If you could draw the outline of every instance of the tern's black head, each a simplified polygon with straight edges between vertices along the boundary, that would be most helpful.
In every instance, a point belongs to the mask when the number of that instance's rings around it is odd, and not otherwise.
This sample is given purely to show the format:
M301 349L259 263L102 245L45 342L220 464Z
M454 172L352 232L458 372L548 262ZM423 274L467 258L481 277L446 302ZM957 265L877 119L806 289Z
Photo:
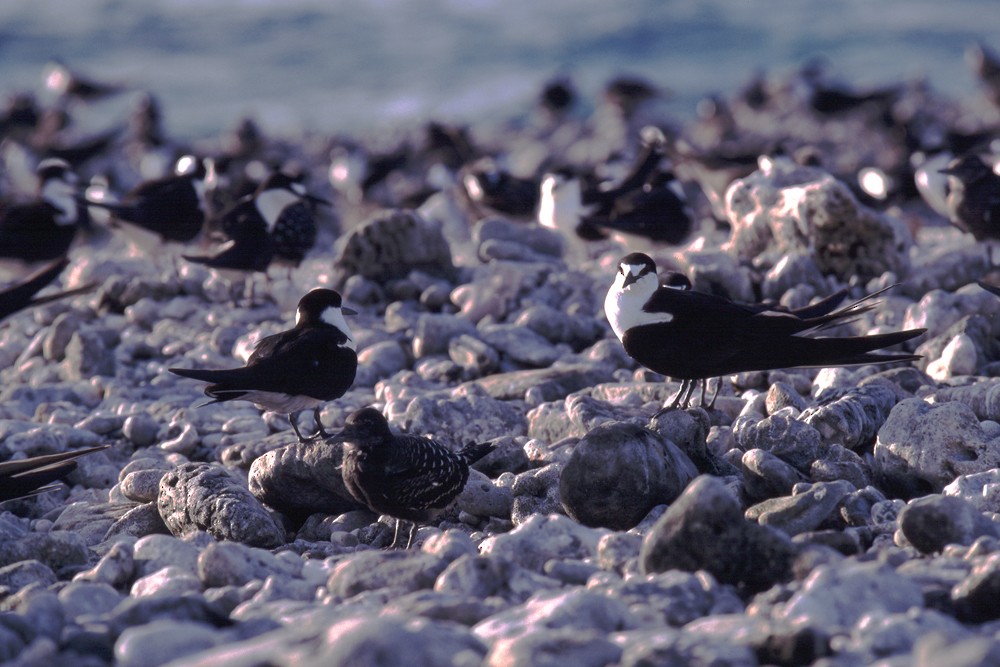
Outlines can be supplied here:
M692 284L689 278L682 273L675 271L665 271L661 277L661 284L666 287L681 290L692 290Z
M941 172L955 177L965 183L970 183L994 173L990 165L986 162L978 155L974 153L970 153L957 158L951 162L947 168L940 170Z
M333 290L324 288L315 288L301 298L297 305L296 326L313 325L322 323L335 325L350 336L349 330L345 330L346 322L343 321L343 315L354 315L355 311L343 306L341 294Z
M341 436L344 440L363 446L372 444L393 437L387 420L379 410L371 407L367 407L356 411L347 417Z
M618 268L618 272L624 275L623 289L627 287L641 278L649 274L656 275L656 266L654 261L647 255L643 253L630 253L622 258L619 262ZM639 267L638 271L633 267Z

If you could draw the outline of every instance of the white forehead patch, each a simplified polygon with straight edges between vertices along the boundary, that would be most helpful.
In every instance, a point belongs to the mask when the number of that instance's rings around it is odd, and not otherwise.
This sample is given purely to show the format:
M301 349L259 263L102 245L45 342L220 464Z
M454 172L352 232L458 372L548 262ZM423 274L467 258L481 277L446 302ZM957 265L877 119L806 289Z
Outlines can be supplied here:
M272 232L281 213L286 207L299 201L301 199L293 193L283 189L271 189L260 193L255 199L255 204L259 212L265 221L269 233Z

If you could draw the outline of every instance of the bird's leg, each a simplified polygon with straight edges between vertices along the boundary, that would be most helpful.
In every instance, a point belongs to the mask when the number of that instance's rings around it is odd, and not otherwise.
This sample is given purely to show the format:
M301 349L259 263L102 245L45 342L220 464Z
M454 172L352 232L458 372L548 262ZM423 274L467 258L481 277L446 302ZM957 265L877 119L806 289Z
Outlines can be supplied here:
M706 405L706 393L709 379L701 379L701 386L700 405L704 408Z
M682 392L684 392L684 397L680 405L681 409L686 409L689 405L694 392L695 387L697 383L697 380L686 380L686 392L684 384L682 384Z
M410 522L406 547L407 550L411 547L417 531L417 524L414 522Z
M401 547L407 549L411 546L416 528L416 523L397 518L396 523L393 540L388 549L396 549ZM406 545L402 546L400 543L400 528L403 523L408 524L407 537Z
M320 415L321 407L316 407L314 410L314 419L316 423L316 431L314 435L311 439L322 438L327 438L331 435L324 430Z
M297 418L300 412L293 412L288 415L291 426L297 437L300 443L304 443L311 440L311 438L305 438L301 433L298 427L297 422Z
M720 393L723 382L723 377L717 378L717 383L715 391L709 404L707 409L712 410L717 399Z
M669 411L679 408L684 394L689 392L689 387L693 387L692 381L686 379L681 382L680 387L672 402L666 405L653 414L653 419L655 419Z

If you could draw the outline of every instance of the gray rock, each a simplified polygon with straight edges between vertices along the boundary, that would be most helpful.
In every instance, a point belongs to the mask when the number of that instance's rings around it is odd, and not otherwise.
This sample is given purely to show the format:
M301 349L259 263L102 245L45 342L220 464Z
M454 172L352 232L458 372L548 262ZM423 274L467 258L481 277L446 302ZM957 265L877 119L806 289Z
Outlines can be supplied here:
M543 304L529 306L521 312L514 321L515 326L527 328L542 336L552 343L564 343L569 345L575 350L580 350L594 343L603 333L603 328L599 327L596 320L589 318L575 317L558 308Z
M201 595L174 595L153 596L140 598L130 597L121 602L106 619L111 635L120 636L127 628L147 625L158 620L170 620L184 622L191 622L218 627L225 627L231 624L229 617L218 607L206 601Z
M328 580L327 587L330 593L341 598L349 598L362 592L386 589L396 595L433 587L436 579L448 565L446 561L430 554L418 552L396 551L368 551L351 555L338 563Z
M30 584L36 584L43 587L50 586L56 582L56 576L52 569L38 560L31 559L12 563L0 568L0 586L12 592L16 592Z
M501 353L505 357L519 364L530 367L548 367L561 356L561 352L554 345L541 335L530 329L514 324L488 324L479 326L479 334L482 339Z
M507 559L529 570L540 572L547 561L554 558L567 558L580 559L595 556L598 542L603 532L582 526L569 518L561 515L547 515L535 514L508 533L489 537L480 544L480 553L486 556L495 556Z
M885 660L887 656L909 656L917 642L924 636L935 634L946 638L949 643L968 638L972 634L953 618L933 609L912 608L906 612L872 616L861 620L852 630L849 642L844 648L849 651L868 656L871 661L878 659Z
M295 443L268 452L256 459L251 466L248 479L250 492L262 503L290 517L301 519L315 513L339 515L362 507L352 497L344 484L340 468L344 443L328 443L323 440L304 443Z
M488 477L477 470L473 469L465 486L455 501L457 509L477 517L492 517L509 518L511 513L513 498L511 489L494 485Z
M846 277L859 276L863 281L875 278L887 271L906 276L910 265L908 253L912 240L903 222L863 207L856 199L848 187L820 169L796 165L790 158L778 157L763 161L758 171L731 184L726 194L726 214L733 229L729 245L738 257L752 259L766 253L770 265L776 264L778 259L788 255L810 255L821 272Z
M284 531L249 491L219 465L199 463L187 463L166 474L161 481L157 505L164 522L173 534L181 536L199 530L204 530L220 540L233 540L255 546L275 547L284 541Z
M964 579L952 588L950 597L960 620L970 623L980 623L997 619L1000 613L995 603L1000 592L1000 553L992 553L985 557L977 559L972 572Z
M573 589L568 591L558 590L541 591L522 605L508 609L476 625L473 630L477 637L487 642L493 643L502 639L510 639L541 631L550 631L568 627L579 633L593 631L603 634L629 629L639 623L622 601L586 590Z
M563 509L560 498L559 483L563 466L559 463L552 463L539 468L529 470L516 476L511 488L514 495L514 500L511 512L511 520L516 525L521 525L530 520L532 516L539 514L563 513Z
M490 557L467 554L454 559L441 573L434 584L434 590L438 592L458 594L478 599L501 599L510 604L521 604L540 590L559 588L560 582L524 568L503 557Z
M74 581L59 590L58 597L68 618L80 622L80 617L91 616L100 616L108 613L123 600L124 596L109 584L81 581Z
M911 608L923 606L923 594L918 583L900 575L884 564L849 562L835 566L822 565L814 569L798 590L785 602L779 603L771 613L775 620L793 622L798 626L815 628L826 636L846 632L865 616L877 617L887 613L903 613Z
M421 551L442 558L450 563L461 556L466 555L473 555L478 553L477 544L465 533L459 530L450 529L430 537L421 545Z
M479 222L474 231L474 241L479 245L485 244L489 241L500 241L511 242L523 245L535 252L557 258L562 255L562 238L559 233L541 226L519 224L501 217L490 217Z
M114 537L124 535L140 538L145 536L157 534L169 534L169 530L160 515L155 501L136 506L129 510L109 527L102 540L105 541Z
M803 472L807 472L813 461L820 457L821 435L816 429L804 422L793 419L785 414L776 414L760 420L742 416L733 423L733 432L739 447L745 451L759 449L769 452Z
M918 640L913 652L914 664L918 667L929 667L946 664L950 667L973 667L1000 664L1000 643L995 639L987 637L972 637L960 641L952 642L938 634L924 635Z
M599 426L588 433L577 443L562 473L560 481L560 497L568 514L587 526L626 530L633 527L655 506L672 502L697 474L697 470L688 457L669 441L638 425L619 422Z
M868 463L858 454L837 444L832 444L824 450L823 458L813 462L809 470L811 480L817 482L832 482L843 480L851 483L855 488L860 489L870 485L872 481L872 474Z
M773 414L779 410L787 407L791 407L801 412L806 409L807 403L803 397L788 383L778 381L771 385L768 389L766 396L765 403L767 414Z
M761 591L788 577L795 549L787 537L774 529L748 522L744 519L738 502L719 478L702 476L694 480L656 523L644 539L639 563L643 573L650 574L675 569L690 571L704 569L722 583L732 584L748 591ZM738 560L731 557L734 553L743 554Z
M292 660L305 667L351 667L368 664L375 660L382 667L433 667L453 663L456 656L468 656L470 664L480 664L487 649L469 630L456 624L417 619L408 620L397 617L352 617L330 625L329 630L322 633L322 644L304 660Z
M196 622L161 619L142 626L128 628L119 637L115 644L115 664L124 667L156 667L216 646L223 641L223 636L214 628Z
M710 576L703 573L695 573L674 570L658 574L630 577L625 580L590 586L590 590L624 602L630 609L649 608L656 614L658 621L673 627L681 627L699 618L714 613L735 613L743 611L743 604L732 591L721 586Z
M564 438L579 438L600 425L613 422L625 421L634 416L636 409L614 405L609 402L592 397L586 389L566 397L565 402L545 403L528 413L528 436L550 442L555 442Z
M687 632L679 632L669 628L660 628L653 630L643 630L622 634L625 640L624 649L620 663L621 667L645 667L651 665L688 665L702 667L710 665L726 665L732 667L755 667L760 663L752 647L736 642L734 637L739 635L733 632L728 633L721 637L709 637Z
M131 597L137 598L157 596L175 596L187 594L196 594L202 592L202 584L196 576L181 568L174 566L168 566L142 577L138 578L133 584L129 592Z
M863 385L852 389L835 400L804 411L799 418L819 431L824 444L839 444L849 449L862 449L870 443L886 420L890 412L897 401L896 392L887 380L869 382Z
M170 566L180 567L183 571L193 574L198 571L199 548L191 542L179 539L171 535L156 534L144 537L137 540L134 545L132 551L136 569L142 577Z
M954 402L932 405L920 399L905 399L895 406L879 432L874 451L874 469L890 486L906 495L940 491L960 475L981 472L1000 466L1000 448L983 428L971 409L963 403Z
M20 594L16 594L6 601L6 606L17 612L34 632L39 636L54 640L59 640L66 625L66 617L62 606L55 592L48 590L40 590L29 587Z
M419 314L413 336L412 349L414 357L418 359L434 355L448 353L451 341L462 336L478 337L475 327L468 319L451 314L443 313L438 314L430 313Z
M943 489L943 495L959 497L969 502L980 511L987 512L1000 513L1000 469L992 469L983 472L966 475L961 475Z
M114 352L114 347L118 342L101 332L88 329L75 331L66 347L65 352L65 359L62 365L66 380L86 380L98 375L105 376L114 376L116 367Z
M534 291L554 267L550 261L532 263L495 260L484 266L475 268L472 280L455 288L451 295L451 301L460 308L462 315L476 324L488 316L495 322L501 321L509 314L524 294Z
M494 372L500 366L500 356L496 349L476 336L466 334L462 334L450 340L448 344L448 356L456 364L469 373L475 376L484 376Z
M458 447L474 442L480 442L506 435L524 435L527 427L523 412L516 406L506 402L495 400L473 385L466 385L460 394L445 398L421 396L410 401L402 418L402 426L406 431L431 436L444 443Z
M35 560L57 573L66 568L78 568L89 564L91 554L83 538L73 532L66 530L52 530L46 533L30 533L13 542L0 542L0 567L12 565L22 561Z
M570 394L613 379L612 371L602 367L596 368L589 364L568 364L550 368L518 370L494 374L473 382L493 397L500 400L526 400L530 391L540 402L562 400Z
M387 210L377 214L348 233L335 260L334 285L342 285L351 275L359 275L384 284L390 280L403 278L413 270L419 270L435 276L451 278L454 273L450 248L442 233L440 226L426 220L414 211L398 210Z
M741 476L747 496L752 500L759 501L789 494L794 485L808 480L805 476L789 464L770 453L760 449L751 449L743 454L741 461Z
M791 536L815 530L835 513L842 500L849 494L856 490L849 482L839 480L834 482L822 482L809 485L806 489L789 496L768 499L748 509L746 515L748 519L755 520L760 524L780 529Z
M293 568L277 558L268 551L233 542L219 542L208 545L197 557L197 574L206 587L213 588L228 586L242 586L254 580L262 581L272 574L280 574L286 577L299 574Z
M934 553L940 551L950 544L969 545L981 536L1000 537L1000 525L984 516L974 505L958 497L934 495L911 501L901 512L898 519L900 532L907 542L922 553Z
M121 492L129 499L141 503L154 502L158 496L160 480L167 471L162 469L145 469L131 472L121 480L120 485Z
M133 578L135 572L134 551L130 544L120 543L113 544L110 548L91 569L79 573L74 577L74 581L82 581L106 584L116 588L122 586Z
M618 662L623 649L598 632L584 631L570 627L528 631L518 636L498 639L493 644L483 663L485 667L504 667L510 665L531 665L535 667L560 667L564 665L572 665L580 667L604 667Z
M155 443L157 438L160 426L158 422L151 416L146 413L139 413L126 418L122 425L122 433L130 442L139 447L146 447Z
M952 401L960 402L970 407L978 419L985 420L1000 421L1000 385L994 381L982 380L966 385L941 387L925 398L933 399L935 403L946 403Z
M364 348L358 355L358 369L353 386L360 387L374 386L377 382L409 367L410 359L406 351L398 342L391 340L377 342Z
M456 623L465 626L471 626L496 613L504 606L497 598L481 599L458 594L424 590L419 590L397 597L389 602L382 610L381 615L389 616L421 617L427 619Z
M642 541L642 537L633 531L627 532L617 532L604 535L599 541L597 551L597 564L602 570L614 571L620 574L624 571L625 567L638 557Z

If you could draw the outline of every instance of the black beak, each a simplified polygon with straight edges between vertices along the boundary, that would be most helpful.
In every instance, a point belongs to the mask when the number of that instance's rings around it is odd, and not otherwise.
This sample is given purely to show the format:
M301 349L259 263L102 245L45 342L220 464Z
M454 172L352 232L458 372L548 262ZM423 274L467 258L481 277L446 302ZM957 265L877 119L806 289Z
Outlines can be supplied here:
M351 316L356 315L359 313L353 309L350 308L345 306L341 307L342 314L346 316Z
M623 289L636 282L639 278L639 276L630 272L625 275L623 285Z

